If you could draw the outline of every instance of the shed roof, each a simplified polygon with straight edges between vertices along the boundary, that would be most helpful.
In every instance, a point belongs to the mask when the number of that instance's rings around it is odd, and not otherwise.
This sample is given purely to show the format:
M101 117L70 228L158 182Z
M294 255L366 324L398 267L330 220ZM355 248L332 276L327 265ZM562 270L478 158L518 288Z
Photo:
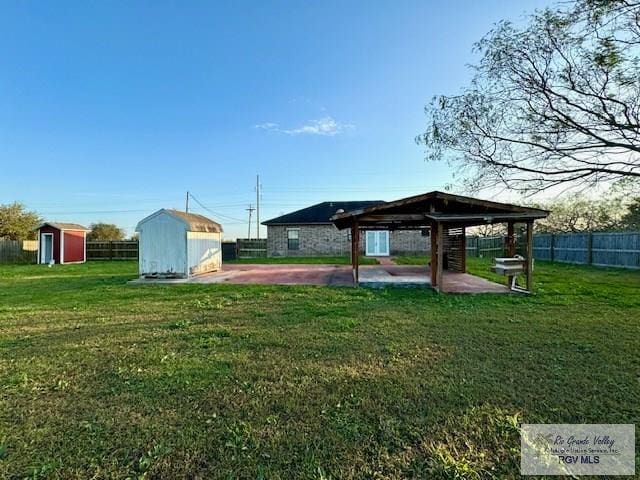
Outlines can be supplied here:
M145 222L155 217L161 213L167 214L184 222L187 226L187 231L198 232L217 233L223 231L222 226L218 223L202 215L180 211L173 209L160 209L149 216L141 220L136 227L136 231L140 231L140 225Z
M88 231L90 230L79 224L72 223L56 222L45 222L37 227L37 230L45 226L50 226L59 230Z
M548 217L549 212L547 210L491 201L436 191L422 194L334 215L331 220L340 229L348 228L356 218L359 225L365 227L399 228L428 226L431 222L443 222L465 226L481 225L491 223L509 221L525 221Z
M352 210L361 209L385 203L383 200L372 200L368 201L328 201L319 203L278 217L262 222L263 225L288 225L311 224L331 224L331 217L335 215L337 211L341 209L346 212Z

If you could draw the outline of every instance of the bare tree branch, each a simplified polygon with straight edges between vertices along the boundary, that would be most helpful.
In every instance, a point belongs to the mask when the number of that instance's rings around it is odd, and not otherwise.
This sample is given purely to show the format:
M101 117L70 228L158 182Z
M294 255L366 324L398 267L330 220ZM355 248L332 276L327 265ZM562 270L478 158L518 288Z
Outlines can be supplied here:
M640 179L640 2L629 0L580 0L570 4L569 8L542 11L532 15L527 28L519 29L503 21L474 46L481 55L481 61L473 67L475 74L469 86L460 95L435 97L425 110L429 120L427 130L416 139L425 145L428 160L447 160L471 189L499 185L527 192L535 192L565 184L579 188L586 186Z

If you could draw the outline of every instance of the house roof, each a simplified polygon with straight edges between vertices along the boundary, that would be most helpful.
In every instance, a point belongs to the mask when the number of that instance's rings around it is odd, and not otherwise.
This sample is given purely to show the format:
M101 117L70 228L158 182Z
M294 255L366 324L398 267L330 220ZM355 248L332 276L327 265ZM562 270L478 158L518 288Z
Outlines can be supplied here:
M37 227L37 230L45 226L50 226L59 230L89 231L87 228L79 224L72 223L56 222L46 222Z
M331 221L340 229L348 228L356 218L360 226L392 228L428 226L432 222L443 222L465 226L480 225L508 221L522 221L533 220L547 217L549 213L547 210L485 200L435 191L417 195L382 204L358 209L334 215Z
M186 223L188 231L197 232L219 233L223 231L222 226L218 223L202 215L191 213L189 213L173 209L162 209L155 212L151 215L141 220L136 227L136 231L140 231L140 225L145 222L162 213L165 213Z
M335 215L338 210L349 211L386 203L381 200L374 200L372 201L328 201L316 204L275 218L262 222L262 225L270 226L271 225L289 225L312 224L331 224L331 217Z

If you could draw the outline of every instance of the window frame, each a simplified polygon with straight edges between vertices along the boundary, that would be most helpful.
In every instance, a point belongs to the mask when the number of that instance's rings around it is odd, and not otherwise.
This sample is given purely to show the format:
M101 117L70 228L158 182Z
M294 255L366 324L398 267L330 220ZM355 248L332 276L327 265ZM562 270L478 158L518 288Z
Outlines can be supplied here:
M300 228L287 228L287 250L300 250ZM295 232L295 237L290 236Z

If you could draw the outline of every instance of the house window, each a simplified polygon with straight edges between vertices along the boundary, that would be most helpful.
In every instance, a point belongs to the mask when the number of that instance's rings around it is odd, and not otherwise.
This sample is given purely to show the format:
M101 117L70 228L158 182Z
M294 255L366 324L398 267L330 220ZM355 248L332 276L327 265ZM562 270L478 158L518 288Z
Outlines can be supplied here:
M289 250L299 250L299 230L297 229L288 229L287 231L288 247Z

